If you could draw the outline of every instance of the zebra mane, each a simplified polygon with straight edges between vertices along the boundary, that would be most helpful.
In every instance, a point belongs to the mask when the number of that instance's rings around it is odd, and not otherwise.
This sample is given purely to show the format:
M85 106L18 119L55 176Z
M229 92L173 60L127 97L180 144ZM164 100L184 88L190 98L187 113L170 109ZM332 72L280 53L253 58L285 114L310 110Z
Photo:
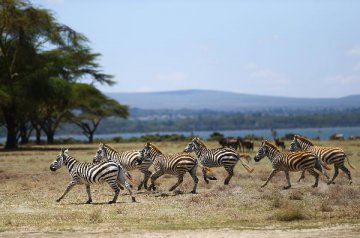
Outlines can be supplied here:
M264 144L265 144L269 147L279 152L280 152L279 148L274 144L266 140L265 139Z
M201 141L199 137L195 137L194 140L195 141L201 145L203 147L207 148L203 141Z
M105 146L106 148L111 150L115 152L119 152L118 151L109 145L107 144L103 144L104 148Z
M308 139L304 137L299 135L295 135L294 137L299 140L309 145L313 146L313 143Z
M151 148L155 150L159 153L162 154L162 153L158 147L151 143L148 143L148 144Z

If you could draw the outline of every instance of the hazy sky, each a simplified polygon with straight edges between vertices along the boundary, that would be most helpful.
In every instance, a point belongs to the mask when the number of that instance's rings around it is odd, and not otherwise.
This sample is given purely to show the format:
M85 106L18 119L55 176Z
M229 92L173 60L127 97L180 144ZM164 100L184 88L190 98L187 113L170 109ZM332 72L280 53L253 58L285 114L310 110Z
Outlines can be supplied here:
M360 94L360 1L352 0L343 1L319 0L308 1L272 0L250 0L246 1L224 0L38 0L30 2L52 10L59 21L86 35L94 52L102 54L100 62L105 72L114 75L117 83L114 87L100 86L103 92L134 92L188 89L211 89L253 94L306 97L339 97L352 94Z

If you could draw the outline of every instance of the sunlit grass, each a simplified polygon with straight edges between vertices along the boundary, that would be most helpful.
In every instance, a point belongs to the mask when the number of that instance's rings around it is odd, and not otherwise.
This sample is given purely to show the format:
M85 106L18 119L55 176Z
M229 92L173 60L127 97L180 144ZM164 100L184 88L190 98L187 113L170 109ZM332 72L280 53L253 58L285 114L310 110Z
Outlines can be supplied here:
M349 185L346 177L341 171L335 185L327 186L321 177L318 188L311 188L313 177L309 175L300 183L296 183L299 173L291 173L292 189L282 191L282 186L286 184L284 173L279 172L265 188L259 188L271 171L271 164L266 157L259 163L251 162L251 166L255 166L255 171L250 174L239 163L235 169L235 174L228 186L222 185L227 174L222 167L213 170L218 180L205 184L199 169L198 174L199 179L198 194L189 194L193 183L191 177L187 174L182 185L174 192L167 191L176 181L175 177L168 175L158 178L157 192L140 191L136 193L137 203L132 203L128 192L121 191L117 204L106 204L113 197L113 192L107 184L91 187L93 204L84 204L88 198L84 186L77 186L59 203L54 202L64 191L70 179L66 167L51 173L49 166L59 152L59 148L67 145L48 146L37 147L42 150L25 150L9 152L0 152L0 231L40 231L44 232L94 230L109 230L113 231L130 230L145 230L220 229L224 228L235 229L252 228L268 226L282 227L285 220L288 227L321 227L328 223L360 223L360 187L359 170L352 170L353 184ZM98 144L88 145L70 145L70 154L82 161L91 161L97 148ZM360 169L360 142L343 142L321 142L322 144L335 145L346 148L346 152L351 153L350 162ZM166 153L175 153L183 150L187 142L160 142L155 144ZM119 150L141 149L145 143L122 143L112 145ZM139 182L143 175L138 172L132 172L135 182ZM213 148L219 145L215 142L207 142L208 146ZM260 142L256 142L255 149L257 148ZM253 157L255 152L250 152Z

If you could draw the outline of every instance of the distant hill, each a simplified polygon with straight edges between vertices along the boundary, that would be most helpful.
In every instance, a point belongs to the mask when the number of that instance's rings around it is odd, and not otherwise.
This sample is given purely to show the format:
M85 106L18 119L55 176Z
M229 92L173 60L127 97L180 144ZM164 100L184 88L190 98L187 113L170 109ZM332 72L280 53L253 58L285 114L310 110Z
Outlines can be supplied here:
M148 109L175 109L173 110L185 109L196 110L205 109L217 111L247 111L270 110L282 109L287 110L309 110L326 109L343 110L349 108L360 107L360 95L354 95L338 98L295 98L291 97L263 96L220 91L206 90L181 90L179 91L156 92L134 93L106 93L109 97L113 98L123 104L129 105L131 108Z

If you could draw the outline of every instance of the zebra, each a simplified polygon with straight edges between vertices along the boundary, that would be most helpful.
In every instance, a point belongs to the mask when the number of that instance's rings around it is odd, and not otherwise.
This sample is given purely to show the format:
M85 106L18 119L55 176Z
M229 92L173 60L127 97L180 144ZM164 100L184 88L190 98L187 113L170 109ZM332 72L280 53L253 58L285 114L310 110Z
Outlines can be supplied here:
M277 146L265 140L262 143L254 159L257 163L266 156L268 157L272 164L273 169L266 181L266 182L260 186L264 188L274 175L279 171L284 171L288 185L283 187L283 189L289 189L291 186L290 180L289 171L309 171L309 173L315 177L315 182L311 187L317 187L318 185L319 175L322 171L322 167L317 158L317 156L310 151L283 152L280 152Z
M52 163L51 162L50 169L51 171L55 171L59 169L64 164L68 169L69 173L71 177L71 180L62 196L55 201L60 202L65 196L75 185L80 184L85 184L86 189L88 196L87 204L91 203L92 201L90 190L90 184L107 182L113 190L114 190L115 194L113 198L109 203L110 204L116 202L120 191L119 184L124 185L128 190L132 198L132 202L136 201L129 184L126 179L124 171L121 166L114 162L110 161L104 161L96 164L92 163L80 162L75 159L68 154L68 149L63 148L60 153Z
M208 149L204 143L196 136L192 141L187 144L183 152L195 152L200 163L203 166L202 171L205 182L209 183L208 179L212 180L207 174L208 168L215 167L224 167L228 174L228 175L224 182L225 185L228 185L231 178L232 178L234 171L233 173L234 168L238 161L240 161L247 171L251 173L254 169L245 164L241 161L241 157L245 157L249 154L239 153L235 150L231 148L226 148Z
M149 171L149 167L153 164L151 159L145 159L143 162L140 158L140 151L127 151L119 152L110 146L106 144L100 143L99 147L93 160L93 162L98 162L104 157L109 161L113 161L121 165L125 170L129 171L133 170L138 169L144 174L144 178L138 186L139 191L143 185L146 190L147 188L147 184L150 177L152 173Z
M319 159L323 163L324 167L327 167L327 164L334 164L335 171L333 176L331 180L329 179L327 183L330 184L334 183L335 178L337 177L340 169L348 176L349 184L352 184L351 174L348 168L346 168L344 163L346 158L349 165L352 169L356 169L350 162L344 151L342 149L335 147L331 147L315 146L311 141L304 137L299 135L294 135L293 141L291 143L290 147L290 151L304 150L308 150L314 153ZM299 179L300 180L304 177L304 171Z
M183 177L187 171L191 176L194 182L194 185L191 193L196 193L197 186L198 182L198 178L196 174L198 164L196 159L191 154L187 153L167 154L163 154L156 146L151 143L147 143L141 151L140 153L142 159L151 159L155 168L155 172L151 176L151 183L147 190L151 190L156 191L155 182L161 175L168 174L177 175L178 179L177 183L170 188L169 191L173 191L177 187L183 182Z

